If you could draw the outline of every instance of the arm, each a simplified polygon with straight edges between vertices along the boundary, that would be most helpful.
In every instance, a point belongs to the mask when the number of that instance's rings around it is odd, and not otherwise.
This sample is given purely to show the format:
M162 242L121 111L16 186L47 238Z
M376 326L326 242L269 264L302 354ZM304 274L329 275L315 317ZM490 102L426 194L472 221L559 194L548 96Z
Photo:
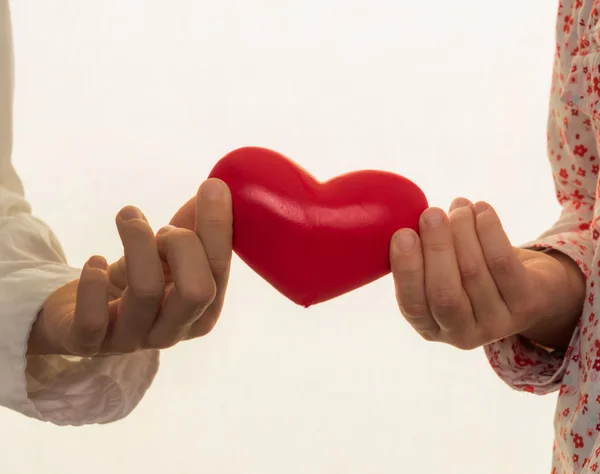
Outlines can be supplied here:
M30 330L47 297L58 288L80 277L80 270L67 265L62 250L49 228L29 213L29 205L19 196L0 187L0 309L0 405L32 417L62 425L71 424L75 425L110 422L126 416L138 403L151 383L158 367L158 351L146 351L120 356L89 358L54 356L27 356L27 349Z
M598 174L597 165L598 149L595 139L595 132L590 125L590 120L580 110L576 115L560 101L557 85L553 89L548 131L548 147L557 198L562 207L560 217L554 225L537 239L521 247L547 252L562 262L568 276L566 284L572 288L572 298L558 315L521 334L501 340L484 347L492 367L502 380L514 389L541 394L545 394L559 389L566 370L567 363L581 336L583 322L581 317L586 306L590 307L591 303L585 295L586 283L592 271L591 265L594 259L594 241L595 235L594 206Z
M30 206L23 196L23 188L11 162L12 136L12 40L7 0L0 0L0 405L32 417L62 425L110 422L125 416L135 407L152 381L158 366L158 351L145 351L129 355L98 358L84 358L53 356L26 356L30 330L47 297L56 289L80 277L80 270L67 265L63 252L51 230L40 220L32 216Z

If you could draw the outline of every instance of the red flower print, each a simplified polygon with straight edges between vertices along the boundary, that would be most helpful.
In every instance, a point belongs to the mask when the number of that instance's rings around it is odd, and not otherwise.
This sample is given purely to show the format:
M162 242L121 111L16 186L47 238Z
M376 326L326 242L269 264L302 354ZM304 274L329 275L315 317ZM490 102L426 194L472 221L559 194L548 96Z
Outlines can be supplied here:
M594 76L593 81L593 90L596 94L600 96L600 77L596 76Z
M581 472L600 474L600 301L595 298L596 287L600 287L600 167L600 91L600 0L559 0L559 13L556 31L555 53L550 88L552 98L548 112L547 141L547 153L554 179L556 199L570 219L562 221L533 247L546 248L550 242L552 248L566 252L581 269L586 282L585 312L579 320L573 343L564 356L524 351L514 338L498 341L488 349L489 359L496 373L521 391L543 394L558 388L559 392L556 411L552 474L573 474Z
M537 366L541 364L542 362L538 360L539 361L535 361L529 358L525 357L521 357L520 355L516 354L515 353L514 360L515 364L518 366L522 367L533 366Z
M568 388L566 384L562 383L560 388L559 391L559 396L563 395L566 391L567 387Z
M584 157L588 150L584 145L576 145L574 149L574 154L579 156Z
M569 34L572 26L574 22L573 18L570 16L568 15L564 17L564 22L563 31L567 34Z

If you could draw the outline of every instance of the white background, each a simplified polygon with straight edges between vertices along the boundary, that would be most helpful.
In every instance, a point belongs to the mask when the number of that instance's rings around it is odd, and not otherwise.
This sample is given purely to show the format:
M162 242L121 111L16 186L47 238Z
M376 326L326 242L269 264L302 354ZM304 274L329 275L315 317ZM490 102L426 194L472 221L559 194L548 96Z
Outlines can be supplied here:
M321 179L362 167L396 171L418 182L434 205L446 208L457 194L495 204L515 245L526 242L550 226L557 215L550 172L545 157L545 125L551 73L556 2L511 0L501 2L364 0L101 0L21 1L13 3L17 65L15 162L37 214L49 222L63 243L72 264L79 266L94 252L115 260L122 253L113 217L124 204L139 205L157 230L193 194L218 158L237 146L265 145L292 157ZM468 353L420 341L397 312L390 277L334 301L306 310L289 303L236 258L226 308L218 327L208 337L165 352L159 376L139 408L125 421L102 427L55 428L3 410L0 414L1 473L288 474L357 474L414 472L532 474L549 472L555 398L514 393L497 379L480 350Z

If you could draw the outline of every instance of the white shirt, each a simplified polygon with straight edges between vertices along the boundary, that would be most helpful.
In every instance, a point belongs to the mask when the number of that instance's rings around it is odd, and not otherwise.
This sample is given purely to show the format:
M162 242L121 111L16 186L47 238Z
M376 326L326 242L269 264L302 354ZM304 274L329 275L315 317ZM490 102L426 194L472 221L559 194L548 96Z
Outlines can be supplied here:
M31 327L46 299L54 290L79 277L80 270L69 266L59 243L49 227L42 221L32 215L30 206L24 197L23 187L11 163L12 143L13 62L12 33L8 0L0 0L0 405L32 417L62 425L76 425L111 422L128 415L139 402L150 385L158 369L159 357L158 351L145 351L129 355L94 358L83 358L55 356L26 356L27 343Z

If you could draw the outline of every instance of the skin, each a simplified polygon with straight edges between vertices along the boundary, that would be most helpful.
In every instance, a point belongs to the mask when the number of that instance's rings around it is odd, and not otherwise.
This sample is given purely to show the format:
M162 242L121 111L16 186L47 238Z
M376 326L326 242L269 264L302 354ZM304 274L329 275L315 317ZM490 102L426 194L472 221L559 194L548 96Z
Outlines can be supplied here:
M28 348L28 354L53 354L87 356L130 353L147 349L163 349L184 341L206 335L213 329L221 313L228 281L232 250L232 228L231 195L225 183L212 179L202 184L194 200L185 205L193 210L186 228L166 226L155 235L143 214L134 206L127 206L117 215L116 224L124 249L124 257L109 266L103 257L93 255L83 268L80 278L61 287L49 296L32 328Z
M98 355L131 353L139 350L168 348L182 341L207 335L215 325L222 309L230 269L232 228L231 196L226 185L218 180L209 180L201 186L196 197L185 204L171 222L179 227L167 226L154 235L147 221L138 209L128 206L117 215L116 223L124 248L124 256L109 267L103 257L93 256L86 263L80 278L60 288L50 295L33 326L29 341L28 354ZM443 342L468 350L517 334L543 345L561 350L565 350L581 314L585 292L585 278L575 262L560 252L543 253L512 247L494 208L481 202L474 205L463 197L453 201L449 214L438 208L431 208L422 213L419 236L411 230L399 230L392 239L390 257L399 309L413 328L427 340Z
M585 277L574 261L560 252L545 253L512 247L495 211L489 204L481 202L474 204L461 197L452 203L449 214L438 208L430 208L423 213L420 223L420 237L412 230L399 230L392 239L390 256L398 304L401 312L414 329L426 340L446 343L465 350L473 349L503 338L519 334L527 339L550 348L565 350L581 315L585 296Z

